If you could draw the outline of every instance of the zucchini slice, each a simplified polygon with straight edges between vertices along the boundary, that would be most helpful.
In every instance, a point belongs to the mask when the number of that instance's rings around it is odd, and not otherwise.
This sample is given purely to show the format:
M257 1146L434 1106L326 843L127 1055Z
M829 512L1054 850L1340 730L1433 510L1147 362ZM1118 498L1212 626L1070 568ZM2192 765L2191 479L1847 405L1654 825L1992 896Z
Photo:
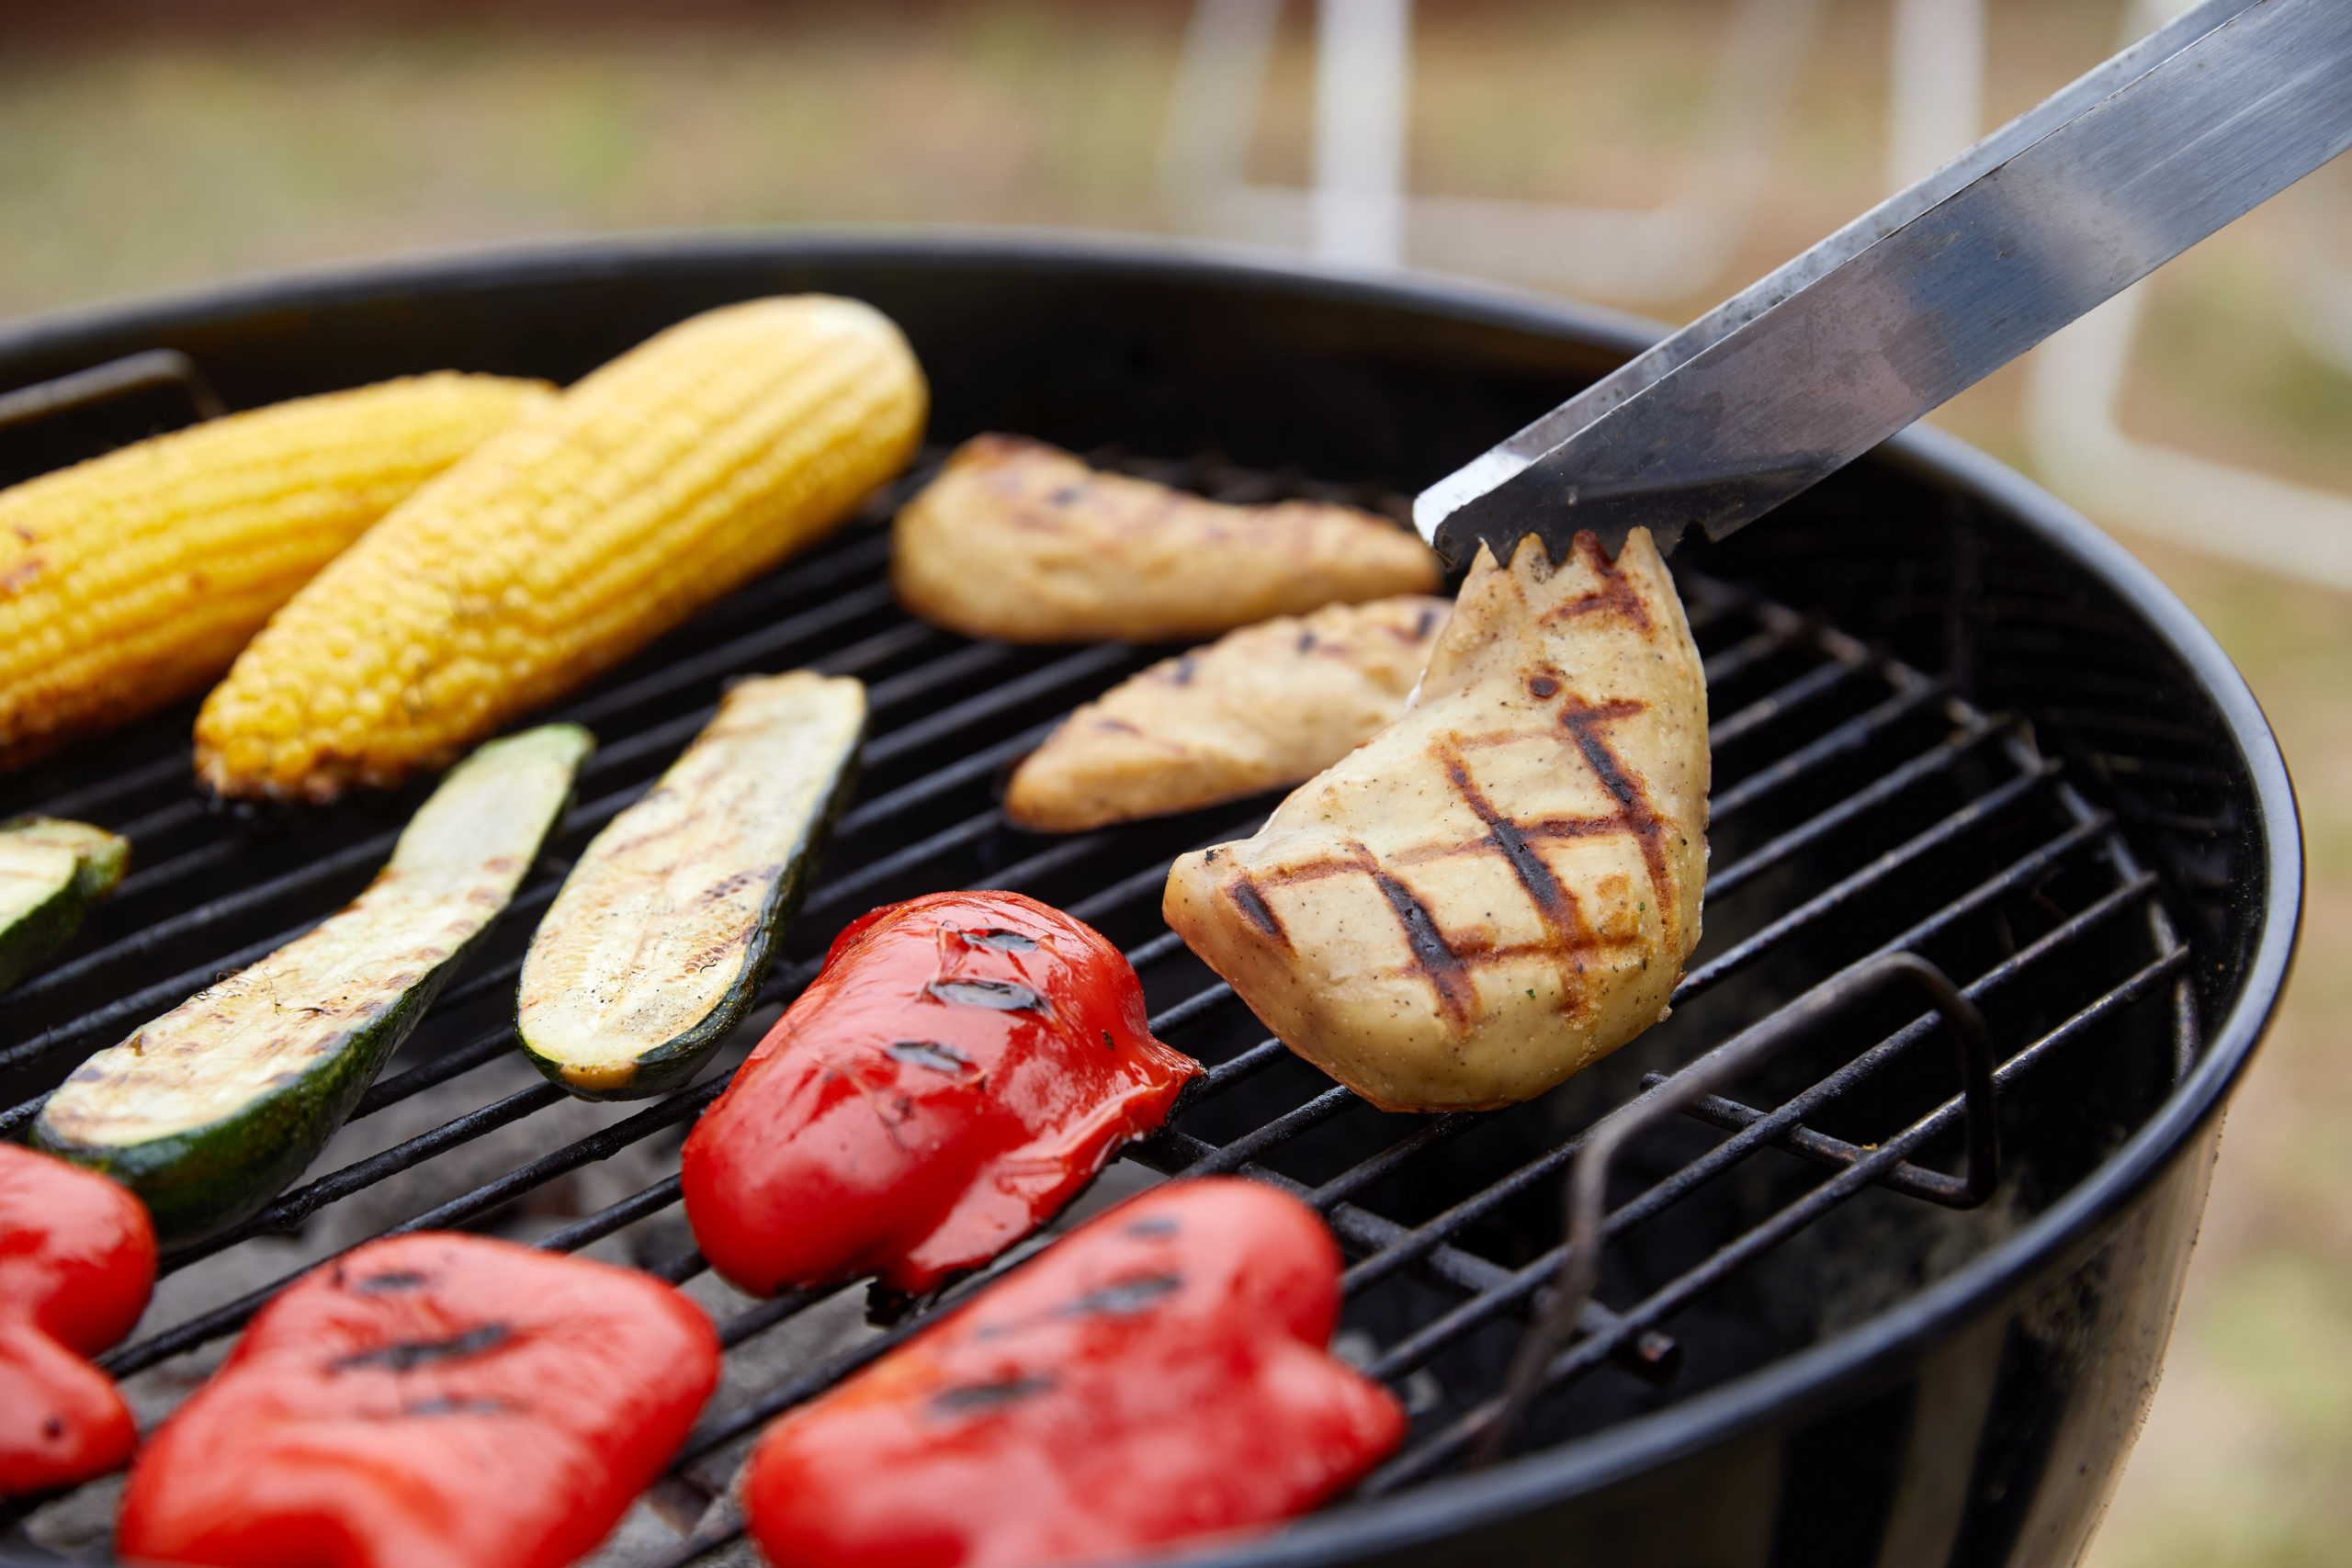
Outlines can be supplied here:
M357 900L251 967L213 986L76 1068L51 1099L32 1128L35 1146L107 1174L141 1197L164 1240L191 1241L249 1216L300 1173L334 1133L478 938L513 897L569 797L575 773L594 739L576 725L549 725L484 745L448 774L403 830L389 863Z
M770 964L774 940L797 909L831 819L849 793L867 710L859 682L801 671L735 684L715 716L649 792L608 825L584 851L535 935L521 972L516 1015L524 1052L551 1079L583 1100L631 1099L661 1093L689 1079L709 1051L741 1021Z
M0 824L0 992L15 985L75 934L88 908L112 891L123 875L130 850L127 840L87 824L29 816Z

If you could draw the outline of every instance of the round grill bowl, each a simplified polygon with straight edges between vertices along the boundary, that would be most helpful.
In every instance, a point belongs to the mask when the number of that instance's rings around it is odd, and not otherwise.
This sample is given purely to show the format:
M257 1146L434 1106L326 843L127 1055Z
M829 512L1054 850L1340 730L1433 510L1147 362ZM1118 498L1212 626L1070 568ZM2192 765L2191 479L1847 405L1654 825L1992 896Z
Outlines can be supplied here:
M1349 1307L1350 1349L1391 1373L1418 1413L1412 1445L1359 1496L1263 1540L1211 1551L1216 1563L1533 1562L1764 1564L2063 1563L2087 1540L2155 1382L2228 1092L2279 998L2300 914L2301 852L2291 791L2278 748L2242 679L2179 603L2111 541L2024 479L1947 437L1916 430L1722 547L1687 544L1676 562L1711 665L1718 804L1708 936L1691 971L1710 982L1665 1025L1549 1098L1459 1134L1337 1103L1300 1112L1329 1086L1286 1060L1246 1078L1144 1157L1154 1166L1260 1168L1318 1192L1354 1259L1383 1258ZM906 327L933 381L935 445L994 428L1028 434L1218 492L1410 494L1638 348L1641 325L1535 297L1433 280L1338 276L1261 259L1064 237L750 233L628 240L402 263L39 321L0 333L0 389L161 347L185 352L232 408L444 366L569 379L692 310L757 294L820 289L868 299ZM1535 1407L1510 1459L1475 1470L1461 1436L1495 1393L1562 1224L1556 1151L1597 1116L1898 933L1979 995L1994 1031L2005 1154L1990 1203L1946 1208L1921 1192L1960 1160L1955 1118L1841 1203L1811 1195L1953 1090L1944 1048L1911 1049L1842 1094L1807 1089L1906 1024L1903 1008L1834 1019L1738 1095L1760 1111L1802 1100L1812 1151L1762 1148L1610 1236L1600 1283L1608 1345ZM66 462L157 417L130 399L107 411L0 432L6 477ZM1611 1201L1670 1182L1733 1134L1679 1119L1627 1154ZM153 755L178 713L8 786L14 810ZM1233 1058L1263 1032L1229 1005L1172 1041L1213 1061ZM1071 901L1146 863L1073 855L1038 892ZM1159 932L1148 896L1102 923L1130 949ZM1230 823L1202 817L1135 840L1158 858ZM1152 991L1161 1010L1206 980L1180 953ZM993 827L979 870L1037 849ZM675 660L689 626L614 678ZM1437 1334L1467 1303L1478 1323Z

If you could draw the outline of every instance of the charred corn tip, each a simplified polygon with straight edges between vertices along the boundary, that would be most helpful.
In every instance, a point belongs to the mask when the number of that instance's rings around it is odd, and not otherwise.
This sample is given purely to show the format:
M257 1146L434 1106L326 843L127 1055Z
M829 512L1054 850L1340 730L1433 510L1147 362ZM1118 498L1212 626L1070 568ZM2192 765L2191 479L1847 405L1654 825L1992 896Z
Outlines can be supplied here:
M140 443L0 492L0 767L28 761L69 738L119 722L182 697L220 673L278 604L395 503L533 403L552 400L552 389L540 382L443 372L298 400L232 415Z
M474 739L566 691L836 526L912 456L926 415L927 389L909 344L887 317L859 302L822 295L761 299L708 311L661 333L514 423L411 498L282 608L207 701L197 725L198 772L216 794L325 800L355 785L390 786L418 769L445 764Z

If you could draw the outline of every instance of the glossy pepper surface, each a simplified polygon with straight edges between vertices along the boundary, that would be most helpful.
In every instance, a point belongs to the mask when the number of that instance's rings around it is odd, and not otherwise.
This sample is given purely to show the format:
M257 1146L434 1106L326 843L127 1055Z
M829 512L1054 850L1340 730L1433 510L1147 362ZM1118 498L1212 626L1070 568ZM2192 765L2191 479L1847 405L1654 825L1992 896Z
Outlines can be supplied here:
M1018 893L938 893L871 912L842 931L819 975L761 1043L687 1139L682 1158L684 1207L702 1252L726 1280L756 1295L877 1273L886 1286L910 1294L929 1291L950 1274L983 1263L1051 1217L1092 1179L1121 1143L1159 1126L1198 1064L1149 1036L1141 986L1123 954L1096 931Z
M134 1465L119 1521L118 1554L177 1563L289 1568L560 1568L594 1549L676 1450L717 1381L719 1348L707 1317L668 1284L631 1270L479 1237L424 1231L370 1243L313 1271L265 1306L218 1373L160 1428Z
M135 1198L102 1177L20 1146L0 1143L0 1498L48 1491L110 1471L128 1460L137 1437L132 1417L110 1379L87 1359L128 1336L146 1305L156 1272L156 1246L147 1213Z
M1099 1217L833 1392L771 1426L753 1453L743 1493L751 1529L771 1564L789 1568L1036 1568L1111 1561L1209 1537L1258 1529L1308 1508L1359 1479L1400 1440L1406 1418L1390 1393L1327 1353L1339 1305L1340 1256L1318 1218L1299 1201L1256 1182L1216 1178L1164 1186Z

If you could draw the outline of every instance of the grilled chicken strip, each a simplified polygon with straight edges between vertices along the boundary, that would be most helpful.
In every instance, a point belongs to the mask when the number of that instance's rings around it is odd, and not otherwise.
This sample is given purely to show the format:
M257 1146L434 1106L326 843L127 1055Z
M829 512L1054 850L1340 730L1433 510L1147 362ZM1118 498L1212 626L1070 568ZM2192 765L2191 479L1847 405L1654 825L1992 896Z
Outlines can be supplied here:
M1437 588L1439 562L1418 537L1369 513L1305 501L1241 507L1216 502L1143 479L1094 470L1069 453L1025 438L989 434L967 442L896 519L892 579L901 603L922 618L968 636L1024 643L1107 640L1150 642L1207 637L1276 615Z
M1409 707L1393 726L1288 796L1254 838L1183 856L1171 869L1163 903L1168 922L1287 1045L1382 1108L1397 1111L1489 1108L1521 1100L1550 1088L1658 1021L1700 932L1710 761L1703 673L1676 590L1646 532L1635 529L1613 563L1588 533L1556 568L1538 540L1523 540L1507 569L1482 548Z
M1045 832L1077 832L1116 822L1186 811L1305 781L1380 731L1401 714L1451 605L1440 597L1404 595L1366 604L1329 606L1303 618L1280 617L1236 631L1211 645L1149 667L1070 715L1014 772L1004 800L1006 816L1019 826Z

